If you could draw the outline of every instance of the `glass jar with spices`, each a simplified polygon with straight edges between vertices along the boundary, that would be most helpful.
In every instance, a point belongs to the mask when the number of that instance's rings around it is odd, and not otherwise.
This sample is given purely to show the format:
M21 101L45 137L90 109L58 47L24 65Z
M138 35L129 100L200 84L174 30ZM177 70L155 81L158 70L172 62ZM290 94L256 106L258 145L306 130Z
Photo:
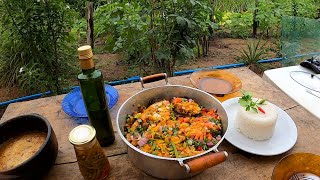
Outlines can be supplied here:
M98 180L103 179L107 177L110 171L110 164L99 143L96 138L96 133L95 129L91 126L87 125L80 125L75 128L71 131L69 135L69 139L70 143L74 145L74 148L78 162L79 168L81 173L86 180Z

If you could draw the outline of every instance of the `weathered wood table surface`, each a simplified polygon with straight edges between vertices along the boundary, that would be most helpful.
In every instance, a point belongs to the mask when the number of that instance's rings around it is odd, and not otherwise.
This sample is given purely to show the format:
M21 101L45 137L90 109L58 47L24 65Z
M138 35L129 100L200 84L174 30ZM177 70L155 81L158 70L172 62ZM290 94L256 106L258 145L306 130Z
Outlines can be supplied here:
M320 154L320 120L315 117L279 90L261 79L261 78L247 68L240 68L226 70L235 74L241 79L243 84L242 89L253 92L256 97L267 99L287 112L293 118L298 130L298 139L294 147L290 150L280 155L267 157L250 154L242 151L233 146L225 140L219 147L219 150L226 150L229 154L228 159L223 163L208 169L196 176L192 177L192 179L263 179L270 179L272 175L273 169L279 160L286 155L297 152L307 152ZM83 179L80 173L76 159L73 147L68 140L68 134L73 128L77 126L75 119L65 114L61 107L61 103L65 95L50 97L24 102L16 103L9 105L0 122L0 123L19 115L33 113L37 113L47 118L50 122L57 136L59 144L58 156L54 165L49 172L46 179ZM130 161L126 153L127 148L120 138L118 132L115 132L116 136L116 140L114 144L104 149L108 157L112 167L111 172L108 179L155 179L136 168ZM115 106L111 109L111 114L115 131L116 129L116 114L122 103L128 98L141 90L140 82L131 84L119 85L114 87L119 91L119 100ZM169 84L192 86L189 78L190 74L184 76L174 77L169 79ZM163 81L147 84L147 87L162 85Z

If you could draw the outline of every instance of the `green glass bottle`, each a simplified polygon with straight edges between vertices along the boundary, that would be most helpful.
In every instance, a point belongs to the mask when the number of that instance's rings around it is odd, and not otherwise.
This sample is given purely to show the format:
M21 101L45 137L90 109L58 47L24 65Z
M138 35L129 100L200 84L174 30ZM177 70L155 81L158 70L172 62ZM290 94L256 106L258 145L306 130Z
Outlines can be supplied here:
M79 57L81 69L82 69L82 73L77 76L79 81L83 99L89 119L90 123L96 130L96 135L97 139L101 146L105 147L113 143L115 139L113 128L106 98L103 77L101 71L95 69L95 68L91 46L87 45L78 48Z

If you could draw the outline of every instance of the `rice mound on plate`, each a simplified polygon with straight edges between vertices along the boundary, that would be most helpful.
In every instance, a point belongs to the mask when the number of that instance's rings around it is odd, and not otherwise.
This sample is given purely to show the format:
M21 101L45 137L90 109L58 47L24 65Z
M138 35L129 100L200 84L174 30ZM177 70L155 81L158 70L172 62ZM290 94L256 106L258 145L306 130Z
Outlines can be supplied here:
M269 139L273 136L276 123L278 116L277 112L274 106L268 102L264 103L266 104L261 105L261 108L266 112L264 113L263 113L259 111L258 113L251 110L246 112L245 108L240 106L237 113L235 123L236 128L243 134L249 138L253 139L254 140L265 140Z

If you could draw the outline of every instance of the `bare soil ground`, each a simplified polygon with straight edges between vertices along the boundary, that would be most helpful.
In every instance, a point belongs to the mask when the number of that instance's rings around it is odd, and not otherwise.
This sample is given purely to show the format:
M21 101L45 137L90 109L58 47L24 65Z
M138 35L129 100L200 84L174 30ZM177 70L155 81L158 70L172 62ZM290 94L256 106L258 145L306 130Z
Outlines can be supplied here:
M246 44L248 40L243 39L223 38L216 38L210 41L209 52L207 57L203 57L192 60L184 64L178 64L176 67L176 71L190 69L202 68L233 63L238 63L237 58L240 54L240 48L246 48ZM140 69L136 67L134 68L128 65L125 60L120 55L116 54L96 54L95 59L96 67L101 70L106 80L111 81L115 80L119 80L138 75L145 75ZM16 87L4 87L0 89L0 102L2 102L30 94L21 91ZM261 74L265 68L269 69L269 68L281 66L279 63L275 63L268 65L264 65L268 67L253 67L254 71L261 75ZM267 47L274 47L272 40L268 39L267 42ZM1 117L6 107L0 107L0 117ZM269 58L275 57L275 53L267 54Z
M183 66L176 68L180 70L191 69L202 68L220 65L230 64L234 63L238 63L237 58L240 54L239 50L246 47L247 40L242 39L222 38L224 39L218 38L215 39L210 41L208 56L196 59L187 64L181 65Z
M211 39L210 43L208 56L204 57L197 58L189 61L183 64L177 64L175 69L176 71L183 70L201 68L227 64L238 63L237 57L241 54L239 50L246 47L248 40L244 39L222 38L216 38L212 40ZM96 54L95 57L96 67L102 71L105 78L107 81L119 80L138 75L142 76L146 74L140 69L136 67L131 67L120 55L114 54ZM269 39L267 41L266 47L274 48L275 45L271 42L273 41ZM271 58L276 56L274 52L269 52L267 57ZM261 74L261 71L256 73ZM270 65L274 67L274 64ZM268 68L267 66L263 68Z

